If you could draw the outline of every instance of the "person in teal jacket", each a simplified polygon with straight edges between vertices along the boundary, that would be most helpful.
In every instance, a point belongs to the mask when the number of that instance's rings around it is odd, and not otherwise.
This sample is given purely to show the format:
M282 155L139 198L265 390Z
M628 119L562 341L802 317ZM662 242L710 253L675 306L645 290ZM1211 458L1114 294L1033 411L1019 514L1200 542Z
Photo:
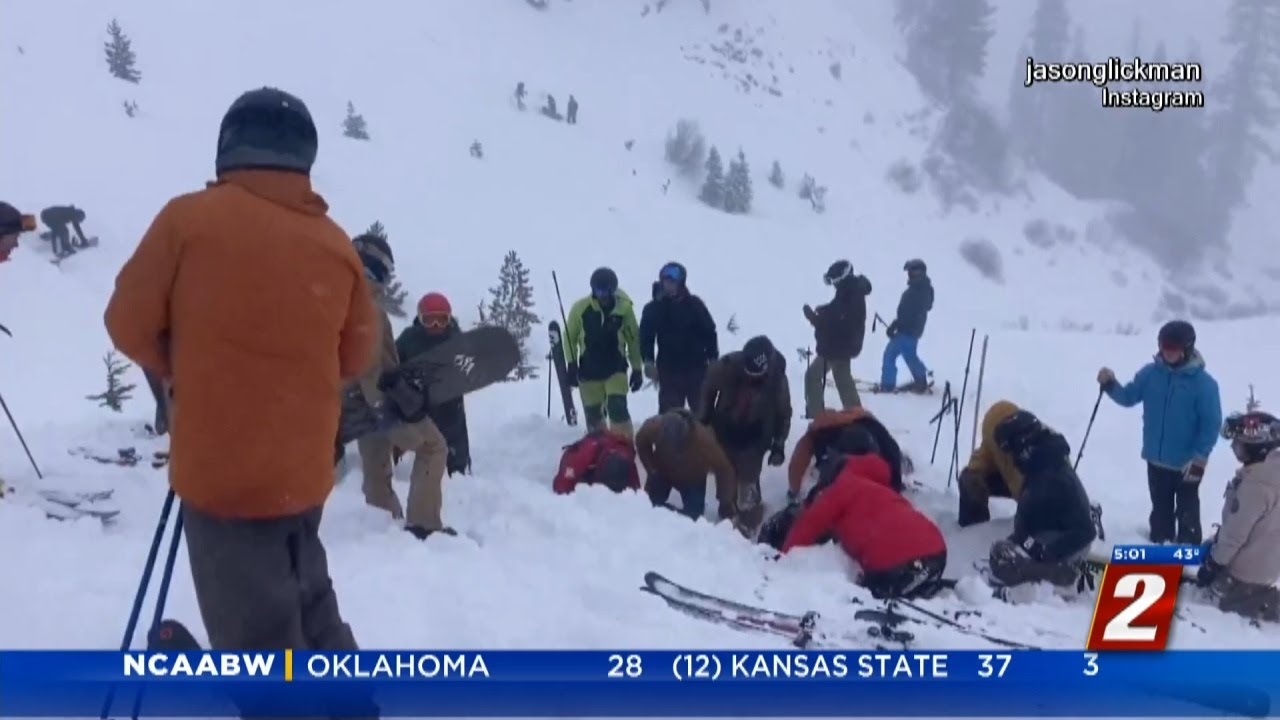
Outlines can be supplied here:
M1128 384L1119 384L1112 369L1102 367L1097 378L1102 389L1113 401L1124 407L1143 405L1143 439L1142 456L1148 465L1148 485L1152 505L1149 540L1154 543L1173 542L1199 545L1203 539L1200 518L1199 489L1210 454L1218 440L1222 417L1218 384L1205 368L1205 361L1195 346L1196 336L1191 323L1177 319L1164 325L1158 334L1159 352Z
M633 304L628 295L619 289L617 276L610 268L600 267L590 277L591 294L575 303L568 314L563 342L569 385L579 389L588 431L604 427L606 415L610 429L632 439L634 433L627 402L628 391L638 392L643 383L638 324Z

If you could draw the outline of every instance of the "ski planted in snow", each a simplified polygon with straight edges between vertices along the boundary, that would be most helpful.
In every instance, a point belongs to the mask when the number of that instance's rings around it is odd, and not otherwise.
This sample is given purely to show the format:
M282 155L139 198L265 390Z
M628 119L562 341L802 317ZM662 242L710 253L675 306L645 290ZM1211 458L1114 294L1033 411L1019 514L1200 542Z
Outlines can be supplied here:
M578 421L577 411L573 396L572 390L567 381L567 366L565 358L562 331L558 321L551 320L548 325L551 357L564 409L564 415L566 422L569 426L577 426Z

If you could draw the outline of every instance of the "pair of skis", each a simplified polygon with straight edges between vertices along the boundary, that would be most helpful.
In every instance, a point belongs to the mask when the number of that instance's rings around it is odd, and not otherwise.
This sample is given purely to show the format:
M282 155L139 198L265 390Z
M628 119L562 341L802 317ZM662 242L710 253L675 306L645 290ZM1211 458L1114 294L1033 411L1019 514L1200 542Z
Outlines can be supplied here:
M77 519L83 517L91 517L107 522L114 520L120 513L120 509L110 503L114 490L108 490L85 492L72 492L57 490L41 490L36 492L38 499L37 504L50 519L63 520Z

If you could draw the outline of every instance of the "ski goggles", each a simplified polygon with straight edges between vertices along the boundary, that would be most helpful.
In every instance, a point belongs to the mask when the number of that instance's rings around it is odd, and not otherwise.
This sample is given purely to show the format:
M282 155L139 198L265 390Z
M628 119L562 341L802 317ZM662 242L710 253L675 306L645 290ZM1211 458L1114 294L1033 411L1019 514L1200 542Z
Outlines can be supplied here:
M435 312L420 314L419 318L423 326L430 329L441 330L445 328L449 325L451 318L451 313Z
M829 286L834 285L850 277L852 273L852 268L846 268L844 271L835 276L828 274L824 275L823 279L825 284Z
M685 271L680 265L672 263L664 266L659 273L659 279L665 281L670 281L680 283L685 280Z
M1245 443L1266 443L1280 440L1280 430L1273 421L1257 414L1243 414L1236 413L1229 416L1224 420L1220 433L1223 439L1231 441L1241 441Z

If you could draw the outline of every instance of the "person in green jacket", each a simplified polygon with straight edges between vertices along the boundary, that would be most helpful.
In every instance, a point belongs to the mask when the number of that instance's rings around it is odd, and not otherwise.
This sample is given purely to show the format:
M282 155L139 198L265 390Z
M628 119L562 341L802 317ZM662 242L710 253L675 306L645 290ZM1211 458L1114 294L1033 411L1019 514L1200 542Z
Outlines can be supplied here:
M643 384L638 325L633 304L628 295L619 289L617 275L610 268L600 267L590 277L591 294L574 303L567 317L563 344L569 385L579 389L588 431L602 428L607 417L611 430L633 438L633 428L627 404L627 391L638 392Z

